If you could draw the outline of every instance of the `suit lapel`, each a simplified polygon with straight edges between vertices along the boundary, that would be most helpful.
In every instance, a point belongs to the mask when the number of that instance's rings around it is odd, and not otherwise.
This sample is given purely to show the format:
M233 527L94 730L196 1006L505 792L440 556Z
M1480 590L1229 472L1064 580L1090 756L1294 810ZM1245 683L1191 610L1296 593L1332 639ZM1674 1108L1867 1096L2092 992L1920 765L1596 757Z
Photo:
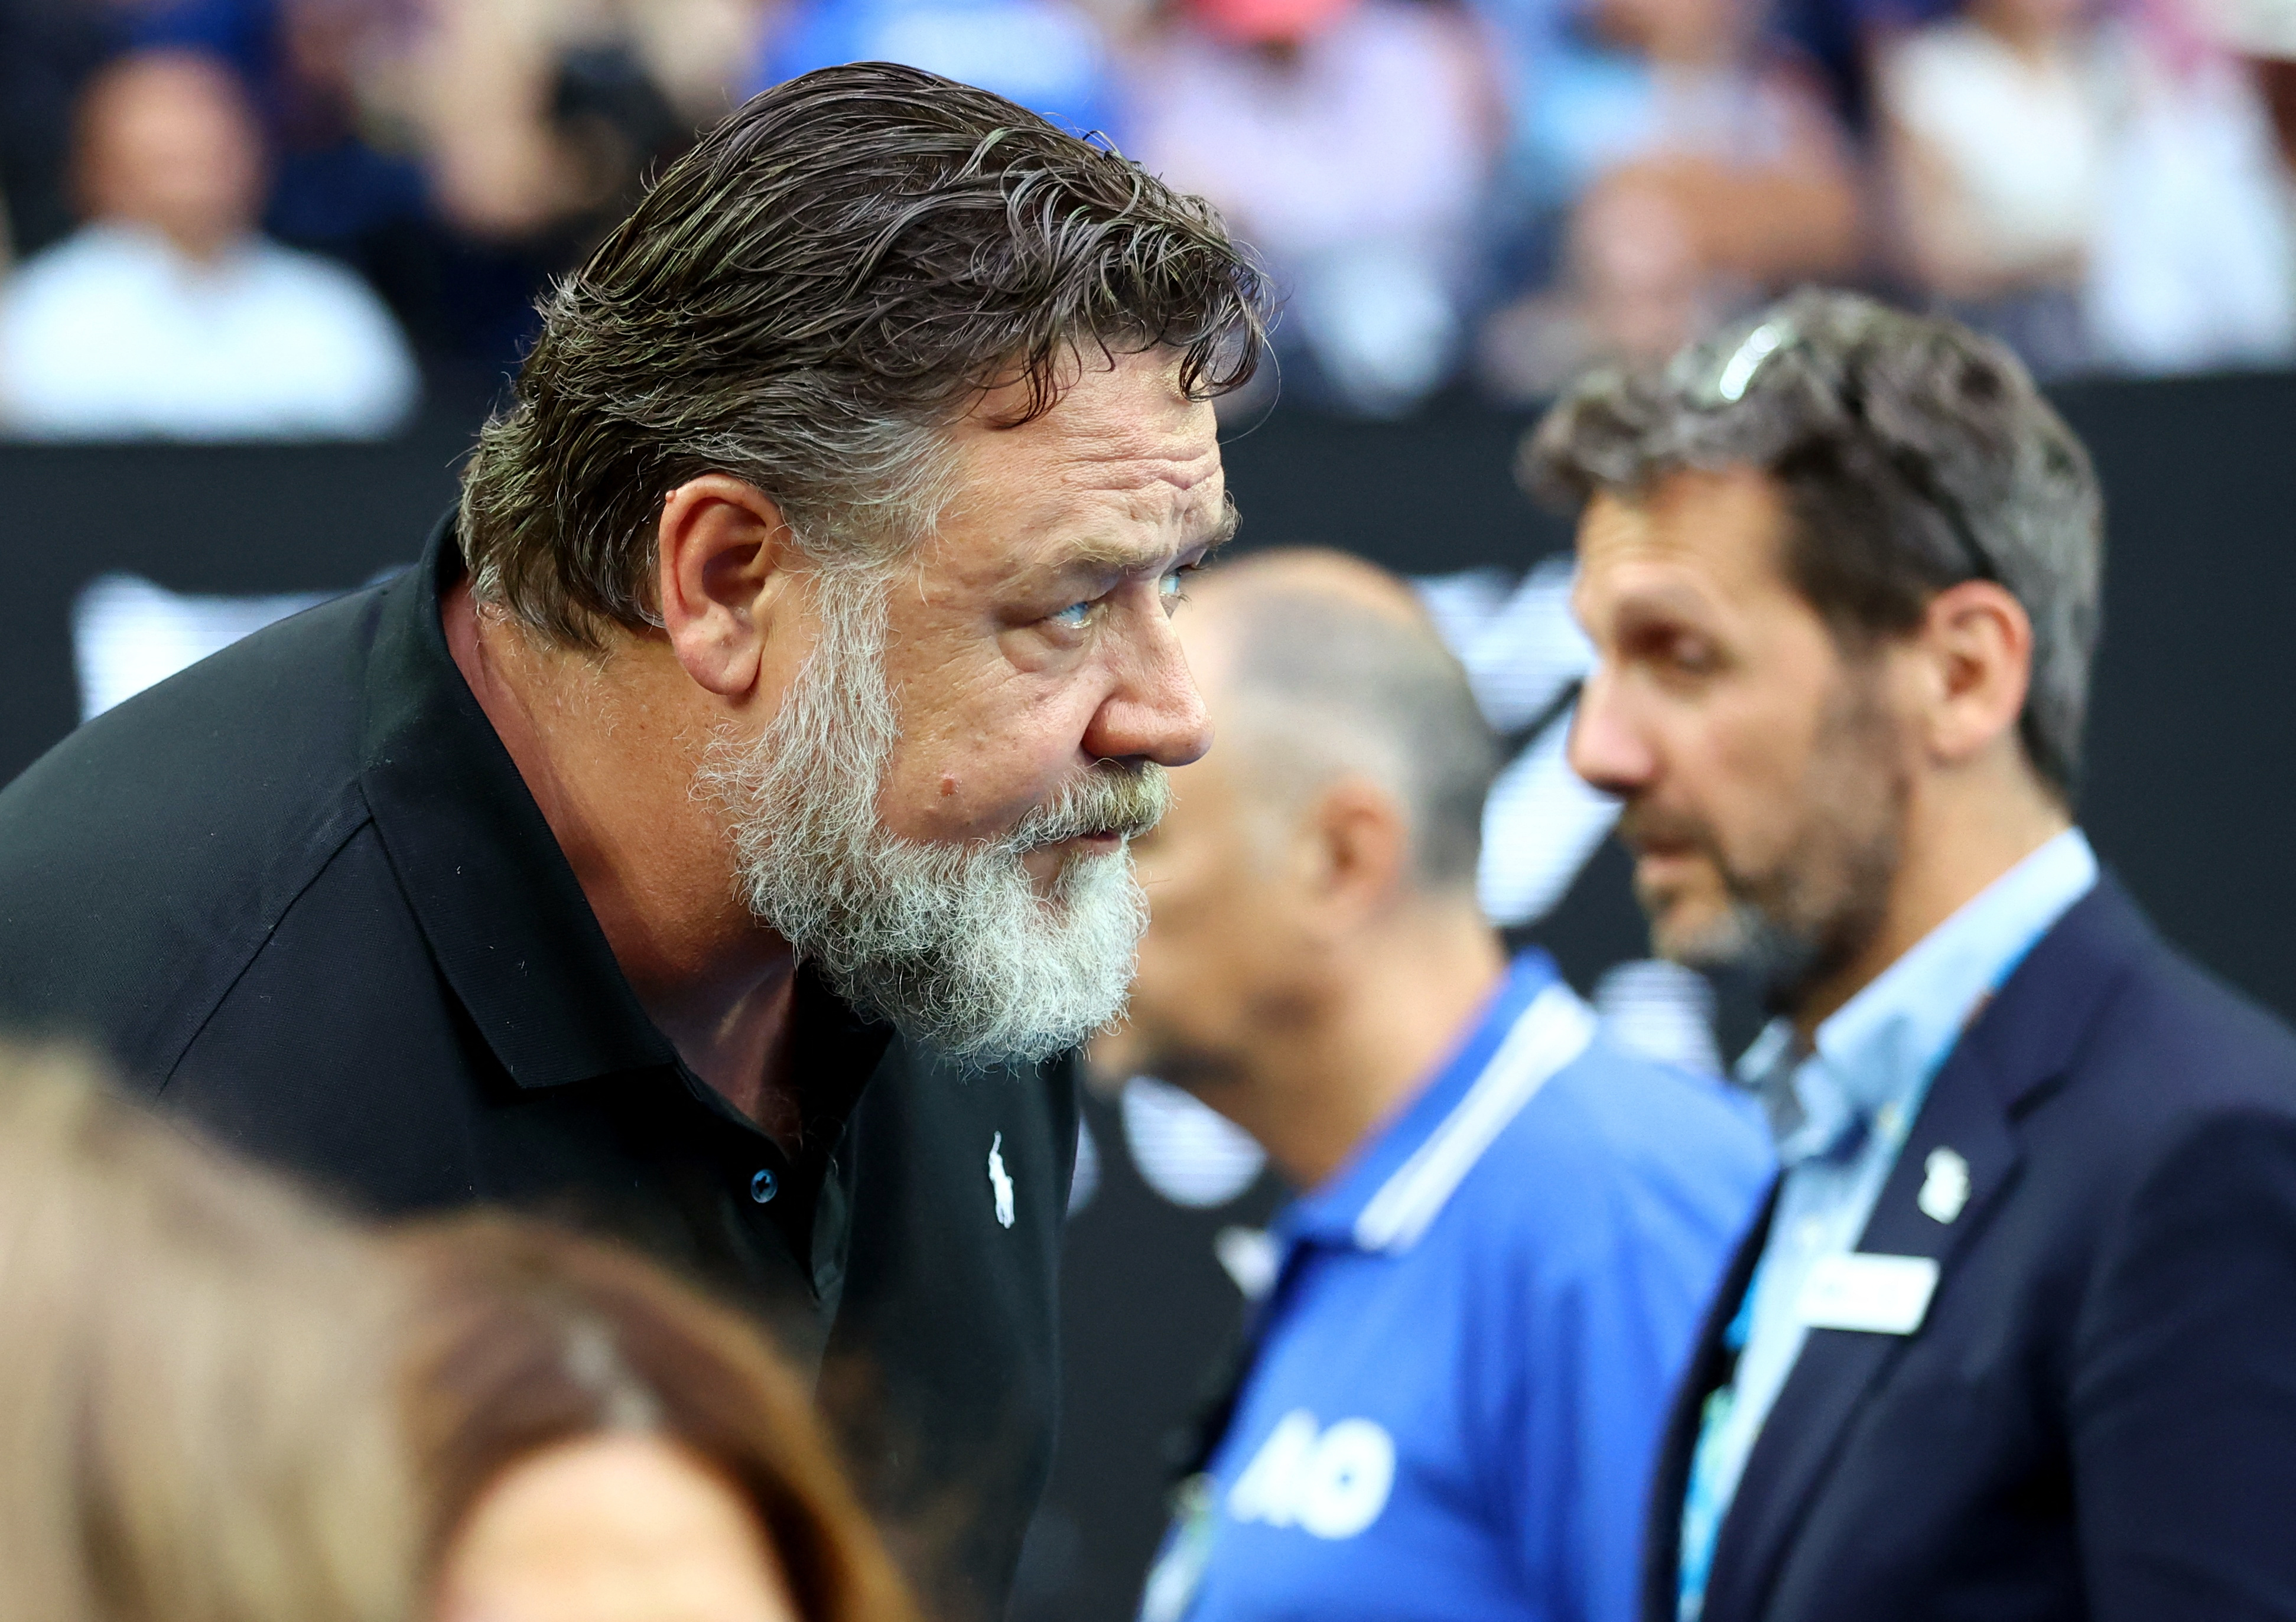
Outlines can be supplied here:
M1761 1429L1718 1538L1703 1613L1708 1622L1738 1622L1762 1615L1796 1527L1844 1445L1864 1403L1952 1292L1956 1261L1978 1240L1997 1201L2013 1181L2019 1155L2012 1120L2045 1084L2063 1073L2132 943L2145 934L2140 913L2110 879L2101 876L2095 889L2068 911L1975 1019L1935 1078L1857 1246L1865 1254L1932 1257L1941 1270L1923 1327L1908 1336L1813 1329ZM1948 1222L1923 1211L1921 1198L1931 1156L1942 1150L1959 1157L1967 1168L1967 1193ZM1678 1515L1683 1482L1677 1481L1673 1504Z
M1704 1614L1717 1620L1757 1616L1803 1508L1841 1449L1868 1391L1898 1360L1913 1337L1813 1329L1756 1440L1717 1544ZM1965 1040L1937 1077L1857 1247L1864 1254L1930 1257L1939 1262L1940 1278L1928 1311L1933 1315L1951 1285L1953 1257L1979 1232L1995 1199L2013 1178L2016 1145L1979 1060ZM1930 1154L1949 1148L1968 1164L1968 1195L1954 1222L1941 1223L1921 1211L1917 1200Z
M1677 1387L1654 1468L1643 1547L1641 1614L1646 1622L1673 1622L1678 1610L1683 1511L1706 1401L1731 1375L1733 1356L1726 1343L1726 1331L1746 1294L1767 1239L1779 1192L1775 1181L1759 1213L1739 1246L1708 1307L1685 1372Z

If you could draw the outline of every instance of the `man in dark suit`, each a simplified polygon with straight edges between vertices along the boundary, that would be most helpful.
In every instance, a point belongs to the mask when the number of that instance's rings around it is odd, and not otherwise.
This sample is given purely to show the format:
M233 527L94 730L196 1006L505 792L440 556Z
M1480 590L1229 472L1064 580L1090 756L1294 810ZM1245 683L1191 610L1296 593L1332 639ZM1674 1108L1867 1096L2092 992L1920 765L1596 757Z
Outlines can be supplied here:
M1527 465L1549 486L1583 500L1578 609L1600 656L1578 710L1571 759L1588 781L1618 794L1657 949L1682 962L1755 976L1777 1018L1739 1066L1769 1112L1784 1172L1710 1313L1658 1466L1641 1606L1647 1622L1871 1622L2093 1618L2130 1622L2296 1617L2296 1038L2163 944L2096 861L2071 815L2101 569L2101 500L2086 454L2008 353L1961 328L1841 295L1804 291L1656 371L1590 377L1541 424Z

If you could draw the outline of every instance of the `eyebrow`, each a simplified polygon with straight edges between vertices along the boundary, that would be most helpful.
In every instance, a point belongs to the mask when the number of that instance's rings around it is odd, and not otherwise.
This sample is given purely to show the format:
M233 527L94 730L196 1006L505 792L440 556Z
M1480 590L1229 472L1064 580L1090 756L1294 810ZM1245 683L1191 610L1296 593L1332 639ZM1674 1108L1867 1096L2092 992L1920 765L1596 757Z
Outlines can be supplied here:
M1161 550L1152 550L1098 537L1086 537L1078 542L1074 551L1059 565L1062 574L1088 570L1119 576L1141 572L1173 554ZM1178 548L1179 555L1201 548L1207 559L1233 539L1240 525L1240 512L1231 496L1224 496L1221 519L1205 537Z
M1714 605L1701 593L1677 584L1668 584L1621 593L1616 605L1622 610L1666 613L1689 618L1708 619L1713 618Z
M1231 494L1224 493L1222 516L1206 543L1207 558L1233 540L1240 527L1241 512Z
M1621 593L1612 601L1612 611L1619 619L1672 618L1718 629L1718 609L1702 594L1677 583L1669 582L1652 586L1634 588ZM1582 586L1575 584L1570 599L1573 617L1589 629Z

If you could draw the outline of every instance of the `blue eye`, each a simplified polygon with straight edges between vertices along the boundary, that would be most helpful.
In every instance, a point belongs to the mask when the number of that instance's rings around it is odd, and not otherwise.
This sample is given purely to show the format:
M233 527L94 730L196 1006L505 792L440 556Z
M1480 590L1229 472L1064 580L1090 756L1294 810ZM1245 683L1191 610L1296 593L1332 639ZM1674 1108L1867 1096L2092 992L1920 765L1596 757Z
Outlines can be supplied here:
M1047 617L1050 622L1066 629L1081 630L1089 625L1095 605L1093 601L1078 602Z

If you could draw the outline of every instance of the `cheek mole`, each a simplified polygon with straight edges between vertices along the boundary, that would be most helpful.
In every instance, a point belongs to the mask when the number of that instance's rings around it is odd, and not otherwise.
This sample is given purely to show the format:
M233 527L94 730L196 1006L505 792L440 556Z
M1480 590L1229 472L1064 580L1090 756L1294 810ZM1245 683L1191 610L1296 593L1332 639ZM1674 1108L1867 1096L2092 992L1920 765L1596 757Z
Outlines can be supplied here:
M957 792L958 780L954 774L943 774L940 779L939 791L942 798L952 798Z

